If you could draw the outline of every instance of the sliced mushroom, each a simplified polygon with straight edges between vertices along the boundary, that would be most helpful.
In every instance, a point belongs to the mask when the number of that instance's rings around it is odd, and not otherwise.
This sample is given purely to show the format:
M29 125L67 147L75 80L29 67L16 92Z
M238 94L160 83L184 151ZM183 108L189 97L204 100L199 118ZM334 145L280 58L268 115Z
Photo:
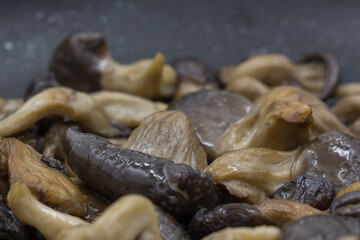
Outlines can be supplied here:
M212 209L208 210L204 208L199 209L195 214L192 219L189 225L189 231L191 236L193 240L200 239L213 232L229 227L252 227L264 225L273 225L256 207L249 204L243 203L231 203L227 204L219 205Z
M83 208L84 200L79 190L65 174L60 171L50 168L41 161L42 156L30 147L15 139L12 138L8 139L0 139L1 145L0 157L2 160L2 164L1 168L8 172L10 185L18 181L22 181L27 184L32 191L38 195L41 200L54 205L59 205L67 201L72 203L73 208L71 213L78 215L83 215Z
M340 191L339 192L336 196L335 198L337 198L344 194L349 192L360 191L360 181L356 181L358 182L355 182L349 185Z
M272 87L277 86L291 82L294 82L300 85L307 90L319 93L320 99L327 99L333 92L339 81L340 71L340 66L335 56L328 52L316 52L306 56L301 60L302 64L295 64L284 56L279 54L257 55L252 57L233 69L229 68L225 69L221 75L225 84L227 84L236 79L240 79L245 76L257 79Z
M135 195L131 195L121 198L113 204L97 219L91 224L89 224L79 218L64 214L52 209L38 201L31 193L24 183L18 182L11 186L8 196L8 202L15 215L23 222L27 224L35 227L49 240L63 239L64 240L77 239L92 240L104 238L111 240L120 238L131 240L147 238L141 238L142 233L155 238L161 240L159 226L156 213L153 206L150 201L143 197Z
M157 212L159 221L161 236L162 236L162 240L190 240L190 238L183 228L171 215L161 208L156 206L155 207L155 211Z
M272 222L277 226L282 227L286 224L292 221L300 219L304 217L314 215L323 214L323 212L306 204L300 203L295 201L287 200L274 199L270 199L255 206L260 210L260 212L263 214Z
M245 227L227 228L223 230L218 231L211 234L202 239L203 240L225 240L223 239L230 240L278 240L278 239L280 235L281 231L278 227L270 226L260 226L258 227Z
M360 136L360 117L354 121L349 127L349 128L353 133L355 135Z
M305 143L310 140L310 127L314 121L311 109L308 105L299 102L285 101L276 101L260 109L259 113L243 119L242 120L232 124L227 130L219 139L215 146L217 157L224 153L234 150L248 148L269 148L279 150L292 150Z
M0 122L0 136L5 137L25 130L39 120L45 117L55 115L69 118L72 120L79 121L85 127L101 135L110 136L119 135L119 131L115 128L111 126L109 119L102 107L97 103L87 94L67 88L60 87L58 88L50 88L36 95L30 99L21 107L17 111L1 121Z
M296 101L301 102L308 105L312 109L313 115L315 120L311 128L312 134L313 136L317 136L323 133L333 131L337 131L352 135L352 133L337 117L332 114L328 108L325 103L315 97L311 94L299 88L287 86L281 86L273 89L261 97L257 99L255 103L259 107L263 107L272 103L273 102L281 100L284 101Z
M175 111L166 111L155 113L144 119L138 128L135 129L128 139L122 146L129 149L158 157L167 159L177 163L183 163L188 165L197 170L201 171L207 167L207 156L197 137L196 133L189 120L183 112L177 110Z
M340 119L344 124L349 125L359 118L360 116L360 94L358 95L353 95L347 96L339 100L331 109L332 113Z
M4 118L10 114L14 112L23 105L24 101L21 99L4 99L0 97L0 120Z
M227 153L218 158L205 169L205 172L209 172L215 181L219 183L222 183L226 181L234 180L241 181L256 187L266 192L270 197L274 192L275 190L295 177L301 174L301 168L294 162L299 151L300 150L296 150L288 152L278 151L270 149L258 148L250 148L248 149L239 150ZM241 185L237 187L241 188Z
M330 207L331 213L337 215L354 217L355 218L359 218L360 216L360 191L351 191L353 192L348 192L343 194L335 199L332 203Z
M216 158L217 155L214 148L214 144L218 141L219 138L231 124L240 120L245 117L256 113L257 109L254 104L241 95L227 91L221 90L202 90L197 92L188 94L177 101L171 104L168 110L180 110L184 112L190 120L195 129L202 144L208 155L208 158L212 160Z
M212 180L208 173L202 173L185 164L177 164L165 159L152 156L128 149L113 145L104 139L95 135L81 133L71 127L65 133L63 139L63 148L70 166L87 185L95 191L101 194L112 202L122 195L134 193L142 194L148 197L155 203L171 213L178 216L187 216L195 212L198 206L210 207L214 205L218 200Z
M50 127L46 133L42 150L42 154L47 157L53 158L61 145L61 142L62 136L65 131L69 126L65 125L61 120L56 120Z
M158 111L162 111L167 108L167 104L160 102L153 102L149 100L136 96L130 94L111 91L100 91L95 93L91 94L92 98L103 107L105 111L110 118L113 123L118 123L125 124L132 127L137 127L141 122L144 118Z
M165 60L162 54L157 54L154 59L150 59L142 60L132 64L126 65L119 64L113 60L105 42L104 36L98 33L76 33L67 37L56 49L52 60L49 69L54 72L57 79L61 84L86 92L100 90L100 89L118 91L122 91L149 98L156 97L167 97L171 96L174 90L176 82L176 76L174 71L170 66L164 65Z
M241 94L246 97L250 100L253 101L257 99L259 97L263 95L267 92L268 92L270 88L266 85L260 81L254 78L247 76L243 76L241 77L235 78L230 81L226 86L227 90Z
M281 234L279 240L298 240L311 239L324 240L337 239L344 236L356 235L360 235L360 224L358 220L352 218L346 217L326 215L320 215L310 216L300 219L289 224L284 227Z

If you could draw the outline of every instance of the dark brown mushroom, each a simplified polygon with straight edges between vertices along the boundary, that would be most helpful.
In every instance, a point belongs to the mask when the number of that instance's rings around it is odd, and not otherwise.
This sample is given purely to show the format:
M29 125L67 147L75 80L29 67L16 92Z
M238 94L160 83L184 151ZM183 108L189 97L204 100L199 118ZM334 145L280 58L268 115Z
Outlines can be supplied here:
M337 215L354 217L355 218L360 218L360 191L355 191L353 192L348 192L340 196L333 201L330 207L331 213Z
M33 96L49 88L54 87L61 87L61 85L55 78L55 74L52 72L47 72L36 78L34 78L28 86L26 90L24 98L25 100L26 101Z

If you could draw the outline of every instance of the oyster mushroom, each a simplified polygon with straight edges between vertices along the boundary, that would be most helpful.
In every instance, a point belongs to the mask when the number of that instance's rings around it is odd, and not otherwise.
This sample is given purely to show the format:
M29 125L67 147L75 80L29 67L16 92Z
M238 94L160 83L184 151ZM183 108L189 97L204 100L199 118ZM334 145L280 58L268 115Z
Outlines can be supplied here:
M241 227L227 228L213 233L201 239L204 240L221 240L225 239L230 240L278 240L278 239L280 235L281 231L278 227L272 226L260 226L256 227Z
M212 209L201 208L196 212L191 221L189 225L189 231L191 236L193 240L199 239L213 232L229 227L252 227L264 225L273 225L256 207L249 204L243 203L231 203L229 204L225 204L219 205Z
M284 227L281 233L279 240L294 240L315 239L320 240L339 239L337 238L353 235L360 235L360 225L359 221L353 218L347 217L326 215L324 214L320 215L309 216L290 223Z
M155 211L157 212L158 216L159 223L161 235L163 240L190 240L190 238L183 228L171 215L161 208L156 206L155 207Z
M184 164L177 164L165 159L152 156L128 149L113 145L104 139L95 135L81 133L70 127L63 136L63 147L68 163L73 171L79 176L82 181L95 191L112 201L125 194L138 193L148 197L156 204L173 214L179 216L186 216L193 213L198 206L209 207L215 205L218 199L209 173L202 173Z
M122 91L149 98L156 97L167 97L171 96L174 90L176 81L176 76L174 71L170 66L164 65L165 59L162 54L158 54L152 59L145 59L132 64L126 65L120 64L114 61L111 56L104 38L100 33L76 33L67 37L56 49L49 67L49 70L54 72L57 80L62 84L69 87L86 92L100 90Z
M120 238L125 240L146 239L151 236L154 239L161 239L157 215L151 202L142 196L134 195L126 196L118 200L107 208L104 213L91 224L88 223L76 217L56 211L38 201L31 193L24 183L18 182L11 186L8 196L8 201L11 208L14 213L22 222L35 227L49 240L64 240L77 239L92 240L104 238L110 240Z
M216 158L217 154L215 150L215 144L219 138L231 124L240 120L247 116L255 114L257 110L256 106L244 97L238 94L222 90L202 90L197 92L188 94L170 105L168 110L182 110L190 120L195 129L202 144L208 155L208 158L212 160Z
M314 121L311 109L308 105L299 102L285 101L276 101L260 109L259 113L245 118L240 121L233 123L219 139L215 146L217 157L224 153L234 150L248 148L269 148L279 150L292 150L305 143L310 140L310 127Z
M0 120L4 118L10 114L14 112L23 105L24 101L21 99L5 99L0 97Z
M359 118L360 116L360 94L358 95L353 95L347 96L339 100L331 109L332 113L340 119L345 125L349 125Z
M248 76L243 76L241 77L235 78L230 81L226 86L226 90L227 90L241 94L249 99L249 100L253 101L255 100L259 97L263 95L267 92L268 92L270 88L267 85L256 79Z
M63 87L59 83L55 78L55 76L53 72L47 72L36 78L34 78L28 86L26 90L24 98L26 101L32 97L33 96L49 88L56 87Z
M176 72L179 80L176 92L175 93L175 100L191 92L195 92L200 90L204 88L215 88L215 83L210 83L211 79L211 72L206 63L200 59L188 57L184 57L182 58L176 59L173 65Z
M282 227L286 224L292 221L300 219L304 217L314 215L323 214L323 212L306 204L300 203L295 201L287 200L274 199L270 199L257 205L256 206L264 216L266 216L271 222L280 227Z
M141 122L144 118L158 111L166 110L167 104L160 102L155 102L136 96L130 94L111 91L100 91L95 93L91 94L91 96L95 101L101 105L113 123L125 124L132 127L137 127Z
M330 210L332 214L344 216L349 216L355 218L359 218L360 216L360 191L351 191L353 192L348 192L343 194L335 199L332 203L330 207Z
M336 91L335 92L335 96L338 97L345 97L347 96L360 94L360 84L358 83L346 83L348 84L343 84L337 87Z
M321 134L332 131L337 131L352 135L353 133L333 114L331 112L326 105L326 104L311 94L299 88L288 86L280 86L272 89L264 95L256 100L255 104L260 108L270 104L273 102L281 100L284 101L296 101L301 102L308 105L311 109L315 120L311 128L312 136L316 137Z
M223 83L227 84L236 79L241 78L246 76L257 79L272 87L277 86L291 82L298 84L307 90L319 93L319 97L324 100L328 98L334 91L339 81L340 73L340 66L335 56L328 52L317 52L307 55L302 59L300 64L295 64L283 55L277 54L257 55L250 58L235 68L227 68L221 74Z
M18 181L22 181L28 185L31 188L33 192L37 194L41 200L54 205L60 205L68 201L74 208L70 210L72 214L83 215L83 205L85 201L82 196L80 191L65 174L60 171L50 168L41 161L42 156L30 147L15 139L10 138L8 139L0 139L0 151L1 167L2 171L8 173L9 181L12 184Z
M201 171L207 167L207 156L197 137L196 133L189 120L183 112L177 110L175 111L164 111L155 113L144 119L140 126L134 130L126 142L122 146L129 149L172 161L176 163L183 163L188 165L197 170Z
M355 182L349 185L340 191L338 193L335 198L337 198L342 195L349 192L360 191L360 181L356 181L358 182Z
M69 118L72 120L79 121L84 127L102 135L109 136L114 136L121 134L118 129L114 128L110 123L109 119L102 107L97 103L89 95L67 88L59 87L57 88L50 88L36 95L30 99L14 113L0 121L0 136L5 137L23 131L44 117L55 115Z
M298 176L306 174L325 178L332 183L336 192L353 183L360 180L359 158L360 140L339 132L332 132L323 134L300 147L292 151L280 151L262 148L252 148L239 150L226 153L219 157L206 168L204 172L209 172L213 178L215 182L222 184L227 181L237 181L246 183L245 188L251 185L266 192L268 196L272 196L276 189ZM237 184L233 192L239 192L242 187L242 184ZM340 148L341 154L338 153Z

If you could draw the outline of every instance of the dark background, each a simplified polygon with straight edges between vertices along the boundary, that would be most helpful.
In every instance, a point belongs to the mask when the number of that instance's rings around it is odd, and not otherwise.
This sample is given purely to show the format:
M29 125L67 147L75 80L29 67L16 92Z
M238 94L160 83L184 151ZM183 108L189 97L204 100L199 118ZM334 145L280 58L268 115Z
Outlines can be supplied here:
M92 0L72 1L37 1L33 0L19 1L1 0L0 15L0 97L21 97L29 80L46 70L53 50L62 39L72 31L99 31L105 35L114 58L121 63L127 63L144 58L153 57L157 51L163 52L169 62L179 56L191 55L205 59L215 72L221 65L238 63L251 53L270 53L277 52L284 53L296 61L303 53L315 50L330 50L338 56L343 68L343 81L359 81L360 17L360 1L317 0L305 1L274 0L250 1L230 0L226 1L214 0L201 1L189 0L173 1L169 0L107 1Z

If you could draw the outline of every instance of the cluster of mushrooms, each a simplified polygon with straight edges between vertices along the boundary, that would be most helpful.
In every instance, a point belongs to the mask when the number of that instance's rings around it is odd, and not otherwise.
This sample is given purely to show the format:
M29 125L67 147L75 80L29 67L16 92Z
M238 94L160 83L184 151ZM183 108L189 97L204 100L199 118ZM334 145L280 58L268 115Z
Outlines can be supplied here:
M67 37L56 49L47 72L31 82L23 99L0 99L0 239L98 240L178 240L182 239L225 240L292 240L309 239L360 240L360 104L360 84L356 83L338 86L340 71L337 59L329 52L314 52L295 62L280 54L254 55L235 66L224 66L215 77L203 61L193 58L179 58L171 65L166 65L164 56L159 52L153 59L146 59L127 65L115 62L108 51L104 37L97 33L76 33Z

